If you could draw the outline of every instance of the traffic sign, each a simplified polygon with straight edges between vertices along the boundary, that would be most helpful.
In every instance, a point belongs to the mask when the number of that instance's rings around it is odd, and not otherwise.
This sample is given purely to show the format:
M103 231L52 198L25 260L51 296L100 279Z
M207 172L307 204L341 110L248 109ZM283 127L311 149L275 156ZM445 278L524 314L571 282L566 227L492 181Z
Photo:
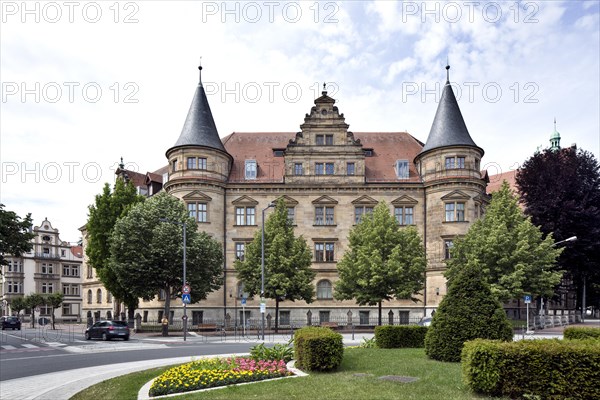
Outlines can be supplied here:
M242 298L241 301L241 305L246 305L246 298Z
M190 285L186 284L182 286L182 293L187 294L189 294L191 292L191 288Z
M531 295L526 295L525 294L524 299L525 304L527 304L531 303L532 298Z
M266 311L266 304L263 302L261 302L260 305L260 313L264 314Z
M189 294L184 293L183 295L182 293L182 302L185 304L190 304L191 302L191 295Z

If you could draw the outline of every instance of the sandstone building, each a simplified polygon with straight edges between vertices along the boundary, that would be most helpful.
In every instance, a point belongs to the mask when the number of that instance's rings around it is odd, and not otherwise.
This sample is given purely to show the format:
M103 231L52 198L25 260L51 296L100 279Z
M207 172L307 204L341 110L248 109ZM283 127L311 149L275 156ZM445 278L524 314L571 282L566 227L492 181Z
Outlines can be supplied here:
M280 305L280 321L284 326L288 320L306 321L308 311L315 321L346 319L349 312L363 324L376 317L376 308L360 307L351 301L333 300L333 287L337 277L336 264L348 247L348 234L354 225L379 202L385 201L401 226L415 225L424 240L428 262L425 287L420 296L422 302L400 301L383 302L385 316L391 315L396 322L419 318L436 308L447 289L443 273L454 238L466 233L471 223L480 217L488 201L486 193L487 175L479 170L484 150L476 145L467 129L448 78L425 144L406 132L351 132L343 114L324 90L305 116L299 132L235 132L220 139L201 80L197 87L181 133L172 147L166 150L168 166L154 173L140 174L121 168L117 173L135 183L141 193L151 195L162 189L184 202L190 214L198 221L199 229L209 233L223 244L225 284L206 300L187 307L193 324L229 316L232 321L241 319L241 297L243 290L235 275L233 265L236 258L243 258L245 246L261 227L263 210L268 216L270 203L283 199L295 226L295 234L304 236L313 251L313 267L317 274L314 280L316 299L313 303L283 301ZM162 317L163 302L159 294L154 301L140 303L140 312L146 320ZM247 299L245 319L259 318L259 298ZM105 318L107 304L83 304L86 312ZM88 292L103 291L100 284L89 270L84 286ZM172 317L180 320L182 313L180 301L176 301ZM274 314L273 304L267 301L267 313Z

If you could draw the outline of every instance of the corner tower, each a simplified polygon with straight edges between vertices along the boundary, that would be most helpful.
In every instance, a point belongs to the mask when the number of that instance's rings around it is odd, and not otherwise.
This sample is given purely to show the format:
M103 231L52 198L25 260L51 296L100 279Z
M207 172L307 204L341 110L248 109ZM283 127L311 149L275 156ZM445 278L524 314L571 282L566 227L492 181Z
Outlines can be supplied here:
M425 240L428 264L427 271L426 306L431 309L437 306L446 292L446 281L443 274L446 267L445 260L450 257L450 250L455 239L466 234L472 222L481 216L482 210L488 201L485 192L486 182L480 171L480 161L484 153L483 149L476 145L468 131L449 80L449 72L450 66L446 66L447 78L426 144L414 160L415 165L423 183L425 203Z
M166 155L169 163L168 180L163 186L166 191L184 201L190 215L195 217L199 225L199 229L206 231L216 239L222 241L225 228L223 224L225 188L231 167L233 158L225 149L219 136L202 82L201 76L180 135L174 146L167 150ZM199 66L200 74L203 68Z

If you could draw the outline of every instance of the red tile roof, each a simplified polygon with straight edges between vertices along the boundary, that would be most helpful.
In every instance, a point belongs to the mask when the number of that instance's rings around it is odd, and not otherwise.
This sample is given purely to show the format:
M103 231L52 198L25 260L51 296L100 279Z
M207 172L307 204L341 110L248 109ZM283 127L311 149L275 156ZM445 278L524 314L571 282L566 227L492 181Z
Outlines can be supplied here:
M82 246L71 246L71 248L70 249L73 255L79 258L82 258L83 256L83 250Z
M221 139L227 151L234 159L229 181L254 183L283 182L284 170L284 157L273 157L273 149L285 149L291 139L294 139L296 134L292 132L235 132ZM412 160L421 151L423 144L406 132L354 132L354 139L360 139L364 149L373 149L373 157L365 157L366 175L367 182L421 182ZM394 168L396 160L409 160L409 180L397 180ZM256 160L258 165L257 179L250 181L244 180L244 166L246 160Z
M515 179L516 175L516 170L512 170L507 172L495 175L489 175L489 183L486 189L487 193L489 194L493 192L497 191L501 188L503 180L506 180L512 190L516 193L517 191L516 183Z

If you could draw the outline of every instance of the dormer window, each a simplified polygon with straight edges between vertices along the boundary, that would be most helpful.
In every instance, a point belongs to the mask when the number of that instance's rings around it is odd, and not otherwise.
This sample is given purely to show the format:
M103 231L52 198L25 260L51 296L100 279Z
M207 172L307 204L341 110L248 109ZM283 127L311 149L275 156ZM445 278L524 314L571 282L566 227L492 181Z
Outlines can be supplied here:
M252 180L256 179L257 177L257 165L256 160L246 160L245 163L245 179Z
M409 165L408 160L397 160L395 164L395 168L397 177L399 179L408 179L409 177Z
M284 150L280 149L274 149L273 152L273 156L276 157L283 157L284 155Z
M364 149L364 156L367 157L372 157L373 155L373 149Z

